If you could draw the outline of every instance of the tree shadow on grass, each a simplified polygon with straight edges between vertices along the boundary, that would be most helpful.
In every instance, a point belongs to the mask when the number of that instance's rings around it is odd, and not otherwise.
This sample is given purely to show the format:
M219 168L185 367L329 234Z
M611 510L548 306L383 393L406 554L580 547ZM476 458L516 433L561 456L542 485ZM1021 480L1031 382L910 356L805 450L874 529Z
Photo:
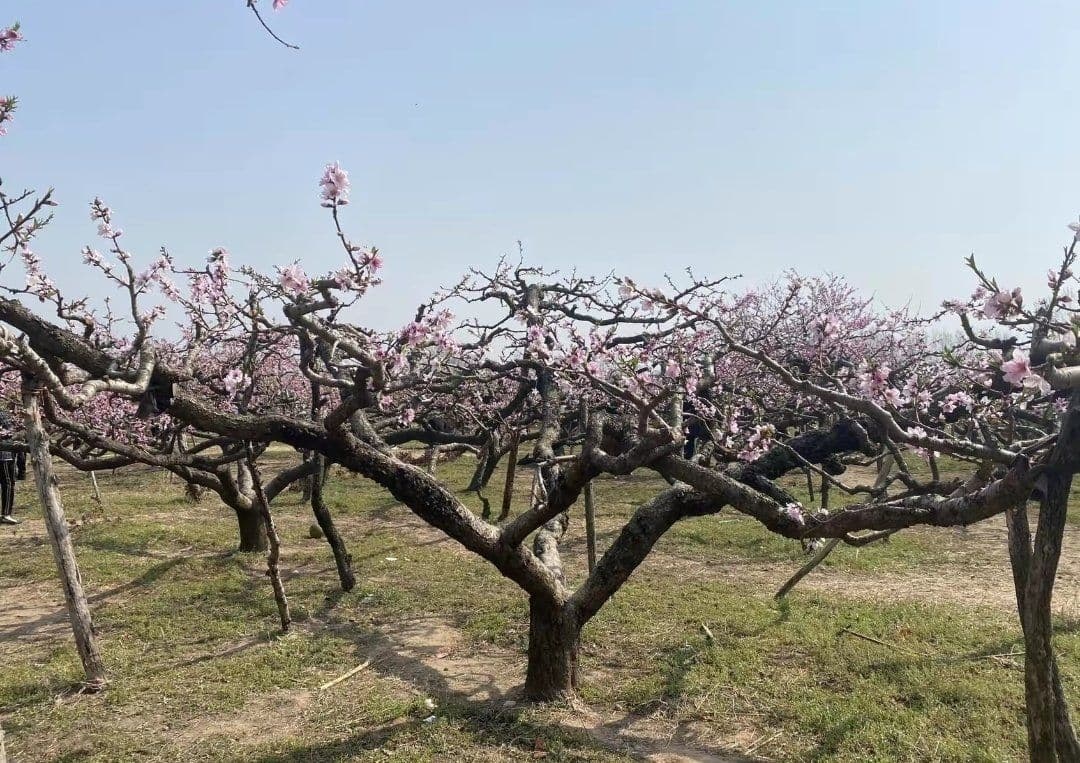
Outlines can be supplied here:
M19 639L34 639L40 636L46 636L50 626L68 622L68 613L65 605L61 604L48 611L18 624L0 628L0 642L7 642ZM184 557L177 557L154 565L132 580L112 588L97 592L87 597L90 604L101 604L120 594L149 586L175 567L189 560Z
M391 724L345 738L326 741L295 748L288 752L268 754L251 759L260 763L315 763L350 760L365 753L384 751L388 756L396 752L417 756L414 759L428 759L432 751L424 741L425 729L417 719L401 719ZM576 733L555 725L529 723L510 716L488 714L484 715L461 715L454 718L476 742L500 750L500 754L512 756L507 747L517 748L516 758L540 749L535 740L542 740L543 749L557 752L565 748L571 751L587 749L600 750L605 749L582 733Z
M392 680L403 682L420 694L438 699L439 716L459 725L479 743L502 749L509 745L528 752L535 751L534 740L541 739L548 752L565 747L571 750L664 751L677 747L683 759L707 761L751 760L728 749L700 746L685 723L678 724L676 730L661 740L650 738L633 727L643 717L634 711L603 723L591 721L582 728L574 723L538 722L522 717L521 686L525 657L493 647L460 641L460 632L437 617L416 617L397 620L373 629L358 627L353 636L358 653L371 659L370 670ZM417 719L406 719L347 738L314 744L285 753L267 755L257 760L271 762L339 760L365 752L415 743L423 728ZM683 691L683 682L692 662L672 653L667 693L675 696Z

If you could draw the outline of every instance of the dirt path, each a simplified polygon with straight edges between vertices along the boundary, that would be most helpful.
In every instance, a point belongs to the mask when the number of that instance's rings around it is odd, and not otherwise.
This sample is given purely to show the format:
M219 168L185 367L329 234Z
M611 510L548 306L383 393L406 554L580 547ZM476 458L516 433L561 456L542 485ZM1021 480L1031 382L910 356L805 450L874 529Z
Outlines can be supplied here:
M1016 606L1006 544L1008 535L1001 516L963 530L940 528L916 528L907 532L938 546L942 557L919 573L908 571L891 573L837 570L822 565L799 583L799 590L808 590L860 600L947 603L968 607L985 606L1012 613ZM726 581L757 586L769 596L795 573L801 562L766 562L730 556L710 559L706 552L696 557L662 541L642 565L641 571L665 570L689 576L696 581ZM1080 617L1080 530L1070 525L1066 528L1053 606L1057 614ZM386 514L379 524L423 543L462 553L470 553L402 507ZM573 556L580 551L584 540L571 536L564 546ZM362 527L368 520L342 520L338 524ZM873 547L861 553L875 553ZM1033 528L1038 515L1032 517Z

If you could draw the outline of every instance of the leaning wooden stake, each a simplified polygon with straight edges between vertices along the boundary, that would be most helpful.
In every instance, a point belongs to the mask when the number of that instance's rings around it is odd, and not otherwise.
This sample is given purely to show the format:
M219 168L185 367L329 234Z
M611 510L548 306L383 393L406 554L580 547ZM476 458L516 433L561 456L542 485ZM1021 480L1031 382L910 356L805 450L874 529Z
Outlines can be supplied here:
M512 433L508 456L506 480L504 490L500 516L499 521L505 520L509 515L512 503L521 432L516 430Z
M776 600L781 600L800 581L823 561L836 547L840 543L840 538L833 538L819 547L809 561L802 567L773 595ZM820 487L820 503L822 510L827 510L829 506L830 483L827 477L823 476Z
M102 505L102 501L95 471L91 470L89 474L93 492L93 499L98 505Z
M808 562L802 567L778 590L774 596L775 600L781 600L800 581L815 568L833 551L840 541L840 538L832 538L818 549Z
M592 481L585 484L584 491L585 521L587 546L588 568L590 574L594 571L596 564L596 539L594 502Z
M278 564L280 557L280 541L266 496L263 490L261 477L250 443L246 443L246 458L260 512L266 527L269 549L267 560L267 574L271 582L280 618L283 633L288 633L291 623L291 615L288 601L280 575ZM318 480L320 474L313 477Z
M43 508L46 527L64 591L65 599L77 647L86 674L86 690L99 691L106 683L104 664L97 646L89 607L85 594L56 479L53 473L48 437L42 425L35 385L28 381L23 384L22 396L26 434L38 495Z
M590 574L594 571L596 564L596 541L594 501L592 480L585 483L584 492L585 523L587 547L588 570ZM583 431L588 431L590 415L588 403L582 400L581 409L581 423Z

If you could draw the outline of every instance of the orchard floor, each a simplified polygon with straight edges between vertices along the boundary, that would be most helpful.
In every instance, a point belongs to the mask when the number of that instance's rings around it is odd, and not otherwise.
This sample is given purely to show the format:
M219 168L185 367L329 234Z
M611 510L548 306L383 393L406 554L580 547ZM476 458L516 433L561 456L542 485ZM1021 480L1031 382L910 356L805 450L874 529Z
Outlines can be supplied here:
M596 761L883 760L1022 760L1022 662L1001 518L967 531L915 529L882 546L839 550L778 606L771 595L805 560L797 544L771 537L753 522L729 513L678 524L583 634L581 701L573 706L533 707L519 702L527 625L524 595L487 565L429 529L372 484L336 469L327 499L350 546L359 583L348 595L338 591L333 561L325 542L307 537L312 516L296 491L283 494L274 507L284 545L283 569L295 621L294 632L281 638L262 556L234 554L235 520L215 499L189 504L179 481L146 468L99 474L103 505L91 501L88 477L62 468L62 490L111 680L97 696L77 693L80 671L44 529L28 483L20 485L19 528L0 527L0 717L11 761L101 761L572 760ZM1080 711L1080 529L1070 524L1055 602L1058 647L1068 695ZM665 485L648 474L597 483L600 551L635 506ZM570 577L580 579L585 567L582 519L576 512L564 553ZM452 485L465 486L473 463L466 459L439 466ZM317 688L363 662L368 667L325 691ZM497 512L502 473L487 493ZM267 471L292 455L280 449L268 460ZM527 471L517 490L523 501L529 488ZM479 511L479 498L461 493Z

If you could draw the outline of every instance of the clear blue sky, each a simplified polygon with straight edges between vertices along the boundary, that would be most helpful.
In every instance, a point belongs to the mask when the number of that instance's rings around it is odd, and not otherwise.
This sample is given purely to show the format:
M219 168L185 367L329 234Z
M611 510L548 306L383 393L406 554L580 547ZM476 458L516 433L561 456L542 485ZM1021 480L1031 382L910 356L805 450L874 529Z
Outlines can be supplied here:
M840 272L892 304L913 297L927 307L970 289L960 260L971 250L1009 282L1037 285L1066 237L1065 224L1080 211L1080 14L1073 3L681 2L622 0L439 2L295 0L281 13L265 11L278 31L303 49L289 52L267 37L240 0L65 2L8 0L1 21L20 20L27 42L0 60L0 91L19 94L22 105L8 137L0 139L0 174L6 185L55 186L62 206L38 249L61 283L87 289L76 263L81 245L95 240L86 204L97 193L114 208L132 249L149 259L164 244L184 263L196 263L214 246L228 246L236 261L270 267L298 258L311 273L337 265L338 253L315 184L324 163L339 159L352 175L354 201L344 217L355 238L383 248L387 283L367 306L375 322L406 317L413 303L471 266L488 266L522 240L532 262L595 271L618 269L647 281L689 265L705 274L743 273L757 281L792 267L807 273Z

